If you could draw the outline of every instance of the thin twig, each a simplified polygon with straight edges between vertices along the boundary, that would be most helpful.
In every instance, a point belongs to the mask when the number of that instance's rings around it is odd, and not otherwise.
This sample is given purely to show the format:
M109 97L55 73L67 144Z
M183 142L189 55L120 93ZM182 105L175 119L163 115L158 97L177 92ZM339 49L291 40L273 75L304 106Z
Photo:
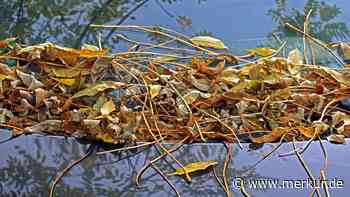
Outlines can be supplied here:
M227 151L223 169L223 182L224 184L227 197L231 197L231 194L227 178L227 174L226 173L227 170L232 157L232 148L231 144L224 143Z
M53 197L54 191L57 184L64 175L72 168L76 165L84 160L89 157L92 153L95 147L95 144L91 144L88 149L86 154L85 154L80 158L79 159L74 161L67 166L58 174L56 176L53 182L51 187L50 188L49 197Z
M150 0L145 0L143 1L138 4L133 8L128 11L119 21L117 24L117 25L121 25L123 23L135 12L140 8L146 3ZM104 41L105 42L112 36L115 31L115 29L112 29L105 38Z
M293 142L292 140L293 148L294 149L299 162L302 166L305 171L310 179L311 179L313 183L316 183L316 181L310 170L300 154L298 153L300 152L296 151L295 141L295 137L293 137ZM321 192L320 194L319 188L315 187L316 193L318 197L321 197Z
M110 153L122 151L137 149L137 148L149 146L155 144L155 141L151 142L148 142L134 146L132 146L120 148L104 151L97 152L96 155L100 155Z
M286 26L299 33L303 34L312 41L314 42L328 51L331 55L335 57L336 61L342 66L345 67L346 64L345 63L341 58L339 58L337 54L325 44L321 41L315 38L308 34L306 34L301 30L293 25L289 23L285 23Z
M149 168L151 164L156 162L165 157L169 154L167 153L163 153L163 154L153 159L144 165L138 172L136 176L136 185L139 185L140 181L141 178L144 172ZM186 138L178 142L170 149L168 151L171 153L177 150L184 145L182 144L190 137L186 137Z
M157 167L156 166L156 165L152 163L151 166L167 183L173 190L175 192L176 196L180 197L180 195L175 186L176 185L173 185L163 172Z
M308 39L306 35L307 34L309 33L309 19L311 15L312 11L312 9L310 9L305 18L304 25L303 43L304 53L304 62L307 64L309 64L308 57Z

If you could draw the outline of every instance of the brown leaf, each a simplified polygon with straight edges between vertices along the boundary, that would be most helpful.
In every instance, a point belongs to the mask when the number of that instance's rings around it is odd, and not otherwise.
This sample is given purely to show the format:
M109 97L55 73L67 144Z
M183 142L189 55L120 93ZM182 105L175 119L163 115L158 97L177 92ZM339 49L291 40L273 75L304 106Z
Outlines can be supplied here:
M342 135L337 134L333 134L327 137L327 139L328 141L334 144L346 144L345 137Z
M269 134L261 136L261 137L254 138L251 140L255 143L268 143L273 142L279 139L285 134L288 132L289 132L289 128L277 127L278 128L273 128L271 132Z
M301 127L297 127L297 130L303 135L308 138L310 138L314 137L315 133L316 132L314 128L310 127L309 127L299 126Z
M48 93L47 91L41 88L39 88L35 90L35 107L37 108L43 104L45 102L43 102L46 97Z

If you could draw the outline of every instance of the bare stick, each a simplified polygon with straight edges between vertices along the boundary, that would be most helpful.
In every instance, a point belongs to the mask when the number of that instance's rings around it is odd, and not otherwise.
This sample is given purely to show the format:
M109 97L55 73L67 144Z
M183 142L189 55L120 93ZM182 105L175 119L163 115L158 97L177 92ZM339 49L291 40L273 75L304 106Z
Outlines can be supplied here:
M227 197L230 197L231 195L229 185L227 179L226 171L231 160L232 156L231 157L232 151L232 146L229 144L224 143L227 150L227 151L226 157L223 169L223 179L224 185L226 189L226 193Z
M318 45L327 50L330 54L334 56L337 61L340 65L344 66L346 65L342 59L338 57L338 55L325 44L321 41L315 38L308 34L306 34L301 30L293 25L289 23L285 23L286 26L299 33L303 34L312 41L316 43Z
M209 54L217 55L218 53L208 50L199 46L193 44L187 41L161 31L159 31L142 26L130 25L99 25L91 24L90 27L97 28L107 28L118 29L116 28L125 29L135 29L150 33L155 33L175 40L186 45L197 49L201 51L206 52Z
M213 171L214 176L221 187L222 187L226 194L227 194L226 188L217 175L216 170L215 172L215 168L214 166Z
M246 191L243 179L240 181L240 188L241 194L245 197L251 197L251 195Z
M283 157L290 156L296 154L295 151L297 151L300 153L298 154L303 154L308 148L318 135L318 132L314 132L314 134L312 138L310 138L303 148L297 148L297 150L293 150L287 153L285 153L279 154L279 157Z
M79 159L74 161L67 166L56 176L50 189L49 196L50 197L52 197L54 193L55 188L57 184L64 175L73 167L84 160L85 159L90 156L93 151L95 144L91 144L88 149L86 154L85 154L80 158Z
M149 168L151 164L156 162L168 155L168 153L163 153L163 154L157 157L144 165L138 172L136 178L136 185L139 185L140 181L141 178L144 172ZM171 153L179 149L183 144L189 137L186 137L186 138L182 140L177 143L170 149L168 151Z
M163 172L157 167L152 162L151 167L167 182L167 183L173 190L176 194L176 196L180 197L180 195L178 191L176 189L175 185L173 185Z
M322 169L320 173L321 182L323 187L324 191L326 197L330 197L330 194L327 182L327 177L326 179L325 171Z
M120 148L106 151L101 151L96 153L96 155L100 155L110 153L116 152L129 150L136 149L142 147L150 146L151 145L155 144L155 141L151 142L149 142L141 144L134 146Z
M292 140L293 147L295 151L296 155L298 159L298 160L307 174L309 178L314 182L312 183L316 183L315 179L310 170L306 164L302 157L299 153L300 152L296 151L295 141L295 137L293 137L293 142ZM321 197L321 192L320 194L319 188L314 188L316 191L317 196L320 197Z
M309 19L312 12L312 9L310 9L306 16L304 23L304 31L303 40L304 56L304 60L305 64L309 64L308 57L308 49L307 45L308 43L308 39L306 35L307 34L309 33Z
M270 151L266 154L259 160L253 165L246 170L249 171L255 168L263 161L271 155L283 144L282 142L286 134L284 134L281 138L277 146L276 146Z

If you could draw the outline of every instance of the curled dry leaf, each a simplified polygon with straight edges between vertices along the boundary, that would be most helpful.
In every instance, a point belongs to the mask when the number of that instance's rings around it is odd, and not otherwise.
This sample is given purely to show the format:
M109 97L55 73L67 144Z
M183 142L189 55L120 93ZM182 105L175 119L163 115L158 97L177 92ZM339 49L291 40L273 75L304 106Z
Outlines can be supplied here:
M17 75L21 80L28 88L30 90L35 90L35 89L43 87L44 85L32 75L19 71L21 70L16 70Z

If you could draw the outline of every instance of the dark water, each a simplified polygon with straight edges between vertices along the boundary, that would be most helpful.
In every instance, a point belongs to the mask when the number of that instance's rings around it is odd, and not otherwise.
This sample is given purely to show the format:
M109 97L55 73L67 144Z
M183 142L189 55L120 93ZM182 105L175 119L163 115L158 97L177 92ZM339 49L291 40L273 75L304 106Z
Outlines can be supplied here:
M95 30L87 27L88 24L118 24L124 16L128 15L122 24L161 25L189 35L212 35L223 40L232 52L243 53L243 49L270 44L271 33L274 32L283 39L288 40L292 48L302 44L297 35L282 26L282 22L290 22L302 26L304 10L312 7L315 14L311 19L311 33L316 37L326 42L348 40L350 23L350 4L348 0L334 0L323 3L319 1L258 0L181 0L151 0L147 1L109 0L100 1L94 0L57 0L39 1L12 0L8 1L0 1L0 38L16 36L23 42L32 44L48 41L67 46L78 47L84 43L96 44L100 34L105 47L113 48L113 52L124 49L123 43L115 41L108 31ZM71 161L79 158L86 151L88 146L80 144L71 139L51 138L40 136L25 136L0 145L0 196L47 196L50 184L54 176ZM174 196L172 190L152 168L146 171L140 186L136 188L133 180L137 172L145 162L145 158L154 157L158 153L154 148L142 151L90 157L71 170L59 183L56 190L56 196ZM257 151L241 150L233 144L232 161L229 166L229 184L234 196L241 196L240 191L234 188L235 177L248 177L254 179L306 180L307 175L295 156L284 158L274 155L263 162L248 175L244 170L261 158L263 154L272 148L273 144L267 144ZM348 146L330 144L325 141L328 157L327 179L341 181L345 186L331 189L331 196L346 196L350 191L348 184L350 180L350 162L347 156L350 152ZM216 181L212 173L193 178L193 184L188 184L181 178L173 177L169 178L176 186L182 196L225 196L224 192ZM219 161L222 167L225 158L226 150L223 144L212 144L208 145L194 144L184 146L174 155L184 163L210 159ZM302 156L315 177L319 177L319 172L324 160L320 146L316 141ZM257 190L246 186L248 192L254 196L309 196L311 189L273 189ZM169 164L175 164L170 158L165 161L157 163L158 167L167 172L172 171ZM286 144L277 153L289 152L292 148L290 144ZM0 134L1 139L6 139L9 134L3 130Z

